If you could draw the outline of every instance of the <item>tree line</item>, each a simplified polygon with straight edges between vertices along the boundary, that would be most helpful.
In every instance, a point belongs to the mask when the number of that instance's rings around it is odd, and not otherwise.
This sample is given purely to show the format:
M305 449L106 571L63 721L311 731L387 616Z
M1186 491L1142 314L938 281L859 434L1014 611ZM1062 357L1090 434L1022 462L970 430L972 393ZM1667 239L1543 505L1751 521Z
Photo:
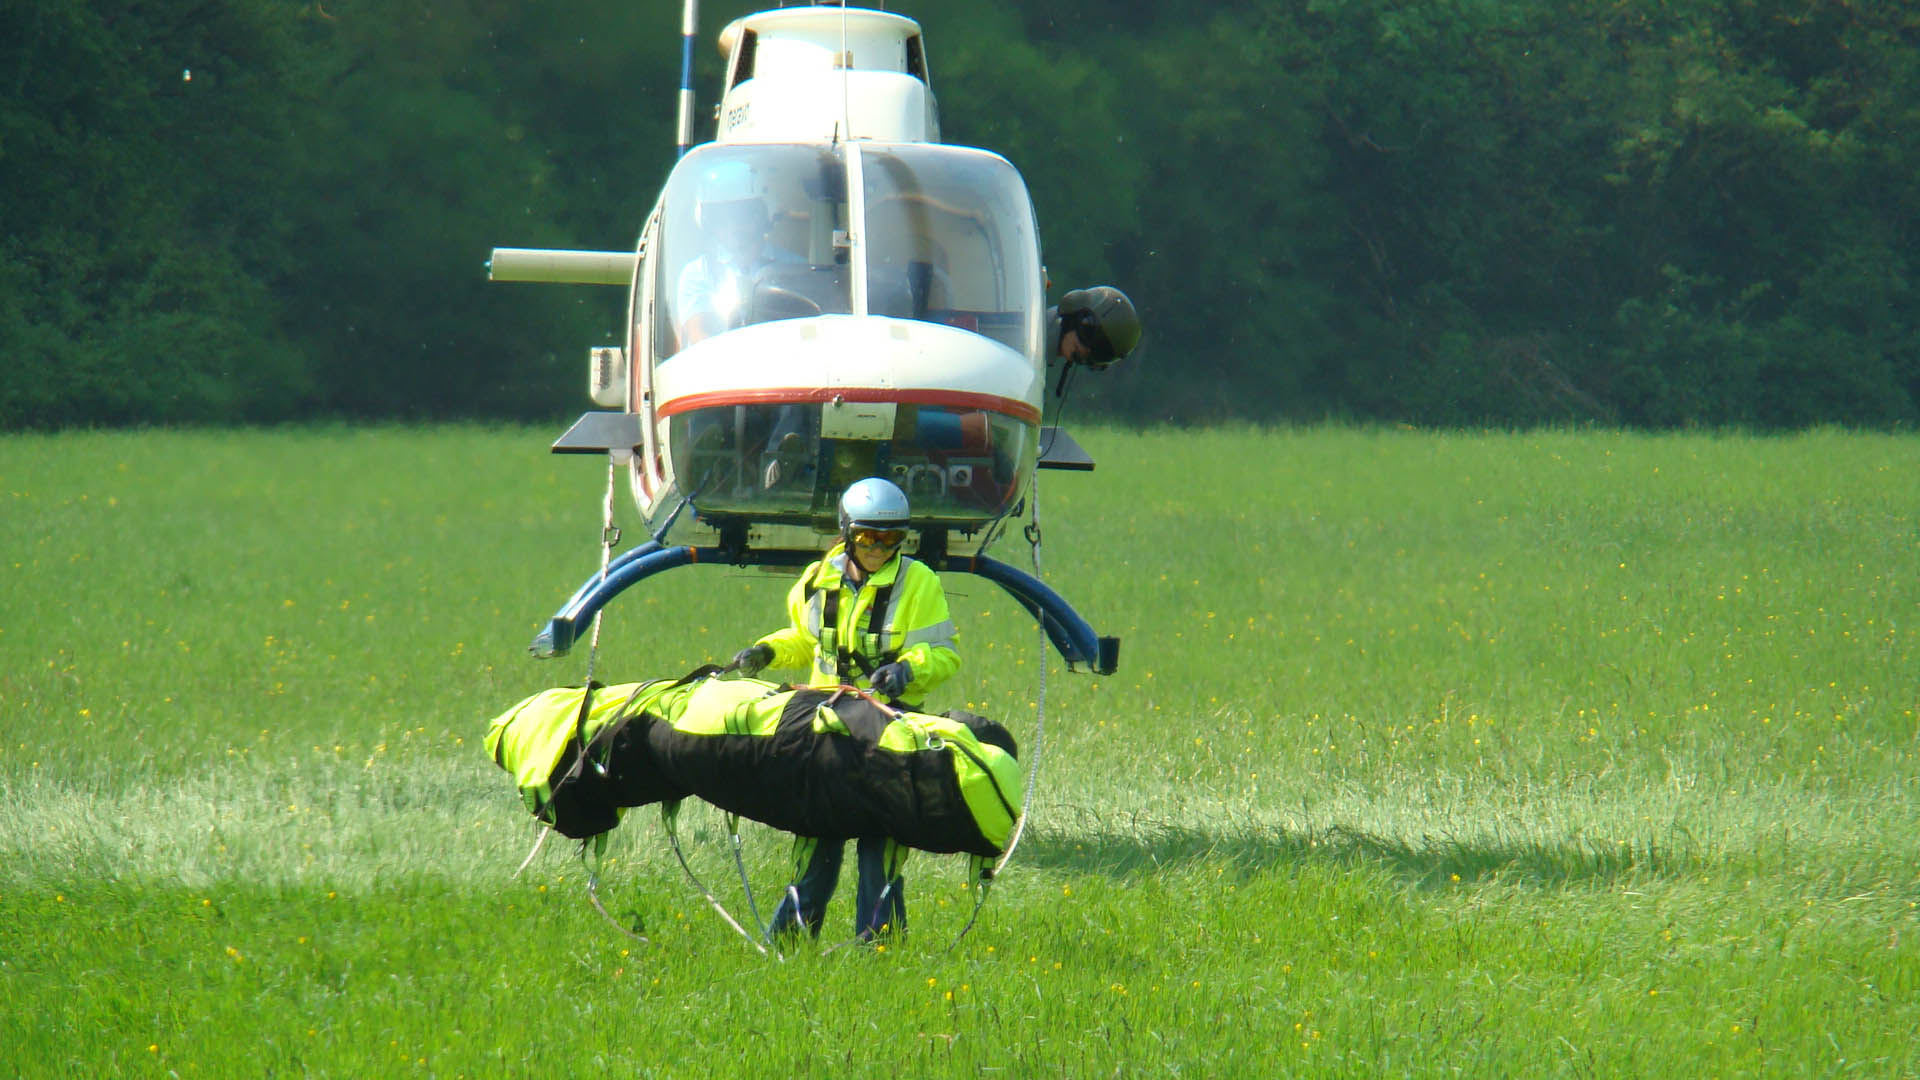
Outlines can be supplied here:
M930 0L900 9L923 24L946 139L996 149L1022 170L1034 195L1055 290L1108 281L1135 297L1149 330L1135 358L1075 387L1074 411L1144 422L1349 419L1446 424L1796 427L1825 423L1901 428L1920 419L1920 334L1912 291L1920 221L1920 6L1900 0L1249 0L1175 5L1134 0ZM615 340L625 298L606 288L488 285L482 264L491 245L628 248L672 161L678 5L605 0L546 5L476 0L0 0L0 428L345 418L553 418L583 407L584 348ZM721 76L713 34L750 5L708 3L696 70L704 120Z

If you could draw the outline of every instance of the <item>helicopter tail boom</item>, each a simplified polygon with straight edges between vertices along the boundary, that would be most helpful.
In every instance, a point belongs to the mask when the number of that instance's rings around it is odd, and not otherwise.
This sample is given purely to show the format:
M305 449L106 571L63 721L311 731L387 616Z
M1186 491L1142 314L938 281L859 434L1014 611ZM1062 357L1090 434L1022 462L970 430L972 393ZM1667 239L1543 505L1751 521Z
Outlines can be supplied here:
M633 251L597 251L549 249L494 248L488 263L489 280L496 281L590 284L629 286L633 281L637 257Z

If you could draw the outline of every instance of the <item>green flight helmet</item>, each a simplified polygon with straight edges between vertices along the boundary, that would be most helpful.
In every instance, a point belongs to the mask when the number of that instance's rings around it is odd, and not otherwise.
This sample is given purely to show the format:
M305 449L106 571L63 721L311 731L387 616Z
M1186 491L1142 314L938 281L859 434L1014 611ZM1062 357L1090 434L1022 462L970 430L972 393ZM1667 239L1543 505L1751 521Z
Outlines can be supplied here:
M1057 308L1064 332L1081 331L1092 353L1082 362L1096 369L1103 369L1127 355L1136 347L1143 332L1143 326L1137 311L1130 299L1120 290L1111 286L1096 286L1072 291L1063 296Z

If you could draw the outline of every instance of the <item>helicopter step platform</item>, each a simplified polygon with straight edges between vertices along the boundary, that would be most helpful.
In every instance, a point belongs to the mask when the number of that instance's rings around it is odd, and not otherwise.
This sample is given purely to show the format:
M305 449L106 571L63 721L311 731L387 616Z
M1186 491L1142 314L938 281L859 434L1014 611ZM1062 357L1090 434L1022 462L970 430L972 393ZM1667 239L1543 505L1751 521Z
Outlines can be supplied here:
M551 445L551 452L557 454L576 454L599 453L617 450L632 450L642 444L643 438L638 415L626 412L592 411L584 414Z
M1038 468L1084 471L1093 471L1095 467L1094 458L1067 432L1058 426L1047 426L1040 429L1039 438L1040 456L1037 463Z

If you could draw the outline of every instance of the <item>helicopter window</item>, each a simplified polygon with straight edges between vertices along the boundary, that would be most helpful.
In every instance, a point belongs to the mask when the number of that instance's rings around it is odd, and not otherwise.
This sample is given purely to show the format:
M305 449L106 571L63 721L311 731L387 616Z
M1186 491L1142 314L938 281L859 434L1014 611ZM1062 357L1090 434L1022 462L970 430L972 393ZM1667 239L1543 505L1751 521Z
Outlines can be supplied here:
M795 145L712 145L692 151L675 167L663 193L661 231L655 259L655 355L662 360L699 341L751 323L851 312L851 276L848 264L844 171L837 150Z
M842 438L823 421L820 405L789 403L711 406L671 416L669 440L676 478L705 515L744 515L771 522L829 524L838 494L856 479L876 475L889 477L910 495L915 518L975 529L1004 514L1016 500L1024 482L1031 427L1015 418L980 408L901 404L888 439Z
M942 323L975 332L1025 354L1037 348L1041 290L1038 245L1030 200L1017 172L1002 158L985 152L935 145L901 145L863 150L869 309L872 313Z
M729 89L754 77L754 64L757 45L757 32L748 28L742 33L736 56L733 70L727 84Z
M892 442L886 446L875 465L909 495L915 516L964 523L988 521L1006 511L1019 491L1028 427L1011 417L985 410L922 405L900 408Z
M906 60L905 68L907 73L925 83L929 81L926 69L924 51L921 35L916 34L908 37L905 42Z
M819 515L815 489L819 487L822 440L817 436L819 406L779 405L737 405L699 409L670 417L668 439L677 480L706 514L745 514L768 520L803 523Z

